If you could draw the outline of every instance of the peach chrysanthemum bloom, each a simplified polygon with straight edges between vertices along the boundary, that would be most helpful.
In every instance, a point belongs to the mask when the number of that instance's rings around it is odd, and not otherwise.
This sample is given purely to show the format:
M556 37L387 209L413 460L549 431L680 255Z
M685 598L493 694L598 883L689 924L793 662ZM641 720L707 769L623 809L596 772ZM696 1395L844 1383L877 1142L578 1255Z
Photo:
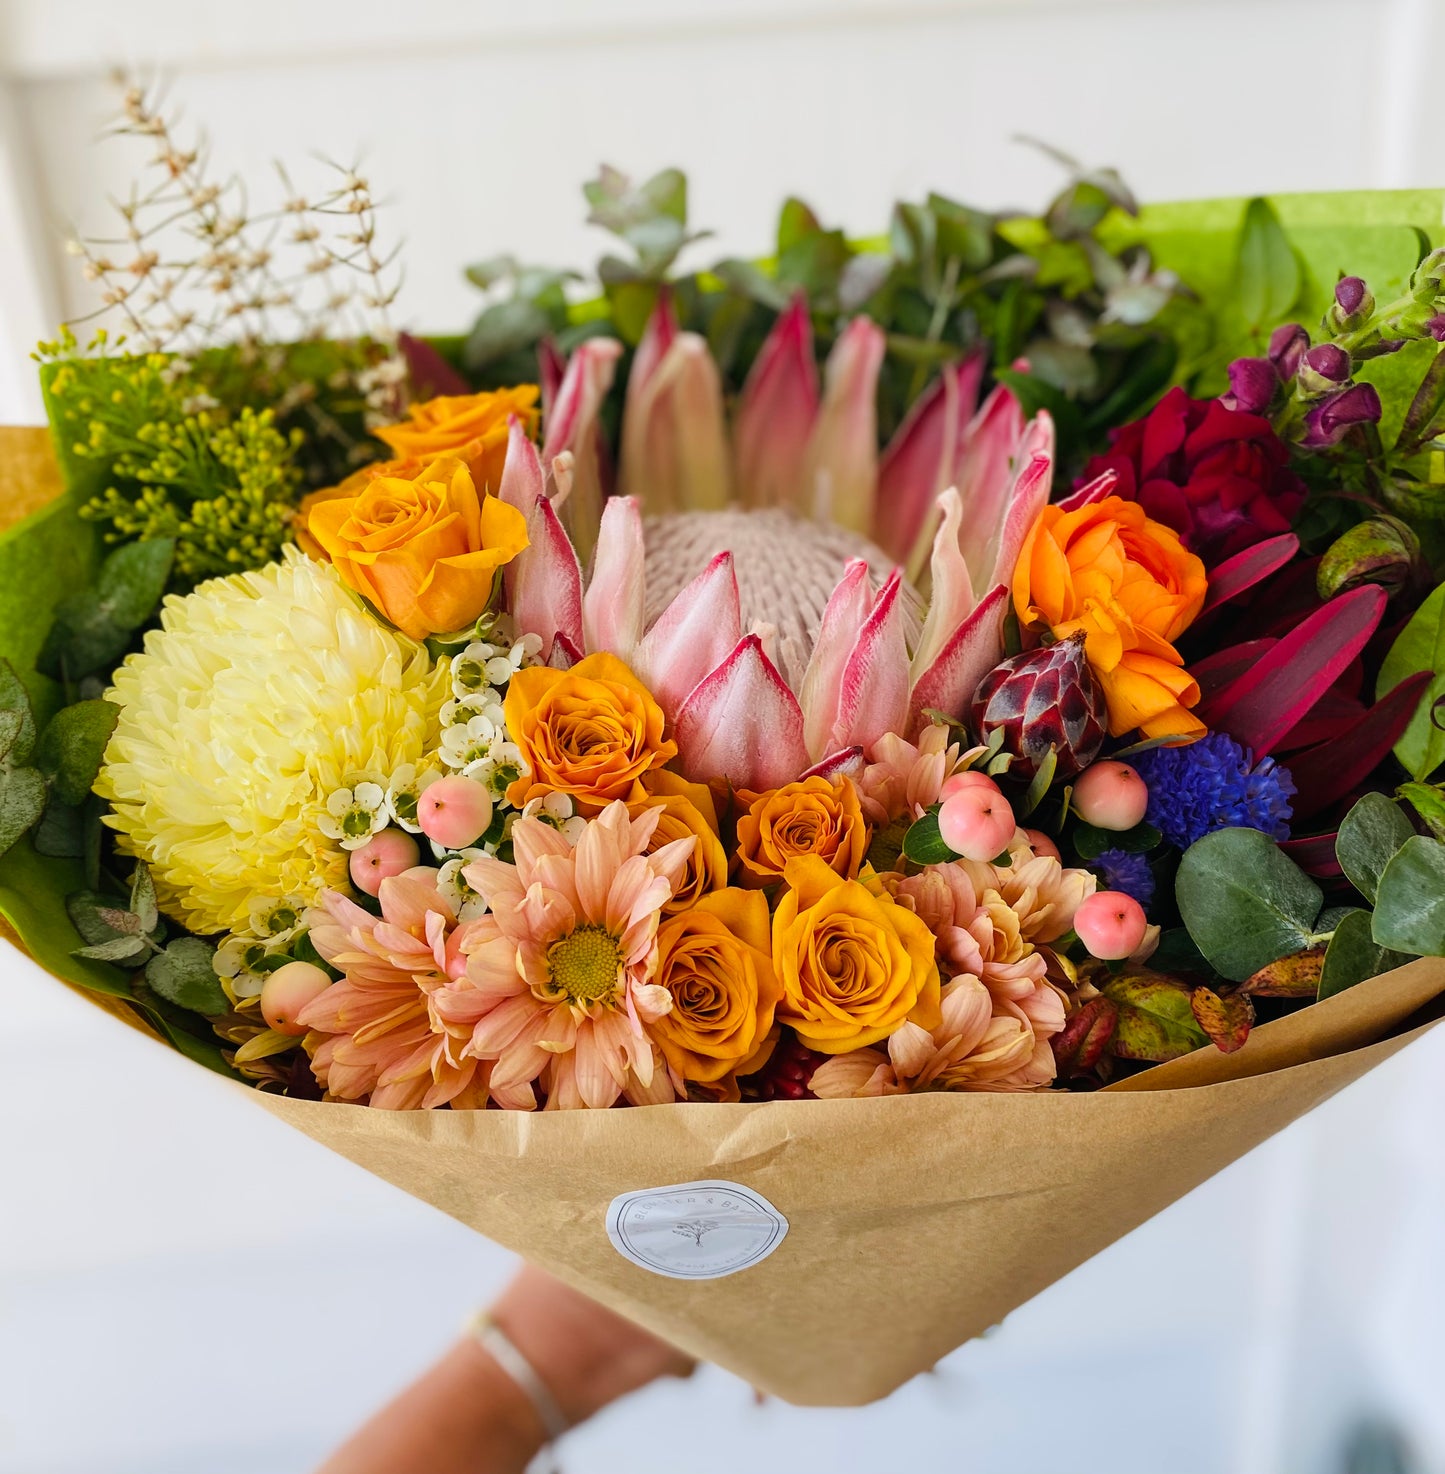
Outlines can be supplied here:
M435 869L419 867L383 881L378 893L383 915L376 917L336 892L327 890L308 916L311 940L322 957L344 975L301 1011L298 1021L312 1031L307 1040L314 1074L333 1097L389 1109L431 1108L449 1103L458 1107L479 1107L487 1103L487 1068L463 1053L469 1031L451 1027L437 1015L435 1000L452 975L465 968L454 910L437 889Z
M821 1098L895 1094L923 1090L995 1091L1040 1089L1054 1080L1055 1064L1048 1041L1066 1021L1063 998L1046 978L1046 960L1022 934L1021 918L996 889L978 889L963 861L930 867L911 878L883 878L895 900L915 911L936 935L940 966L950 978L941 991L941 1022L931 1031L907 1022L887 1038L887 1049L865 1049L826 1061L814 1074L810 1087Z
M995 890L1018 917L1022 939L1036 945L1052 943L1070 930L1077 907L1097 889L1097 879L1091 871L1066 867L1055 857L1035 855L1023 830L1018 828L1009 846L1011 865L1005 868L990 863L961 860L953 862L963 868L977 890Z
M624 803L615 800L590 821L574 847L562 833L538 820L521 818L512 829L514 865L484 856L462 872L490 907L490 913L469 924L460 940L466 969L434 1002L446 1025L470 1030L466 1054L492 1062L491 1091L500 1098L544 1076L548 1108L610 1107L626 1092L645 1094L652 1083L656 1057L644 1025L670 1011L671 995L652 981L657 968L657 932L661 910L681 881L695 841L690 835L646 853L660 814L652 808L630 817Z
M868 751L867 761L857 782L864 813L872 825L881 826L903 818L916 818L938 800L943 782L957 770L963 760L958 743L949 742L949 729L937 722L927 725L913 743L893 732L880 737Z

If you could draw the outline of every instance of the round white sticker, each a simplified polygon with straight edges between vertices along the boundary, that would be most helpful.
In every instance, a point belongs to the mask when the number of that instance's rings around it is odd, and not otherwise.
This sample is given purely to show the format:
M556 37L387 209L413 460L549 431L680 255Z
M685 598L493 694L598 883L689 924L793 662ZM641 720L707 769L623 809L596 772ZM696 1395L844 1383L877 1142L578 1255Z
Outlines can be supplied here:
M647 1270L666 1277L694 1280L719 1278L744 1270L762 1261L776 1249L788 1232L787 1220L766 1199L753 1190L725 1181L704 1181L625 1192L611 1201L605 1226L613 1244L625 1258Z

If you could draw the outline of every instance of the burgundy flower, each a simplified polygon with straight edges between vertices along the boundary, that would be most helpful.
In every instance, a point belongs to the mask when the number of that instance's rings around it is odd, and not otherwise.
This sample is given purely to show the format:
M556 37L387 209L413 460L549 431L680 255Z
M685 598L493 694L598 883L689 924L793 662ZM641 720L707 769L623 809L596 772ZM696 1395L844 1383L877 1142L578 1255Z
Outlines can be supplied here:
M1077 485L1081 486L1108 470L1118 475L1113 494L1141 503L1150 517L1175 529L1189 548L1211 566L1266 538L1286 532L1304 500L1305 486L1288 468L1289 453L1266 419L1212 401L1194 400L1177 386L1145 417L1113 432L1111 450L1089 462Z

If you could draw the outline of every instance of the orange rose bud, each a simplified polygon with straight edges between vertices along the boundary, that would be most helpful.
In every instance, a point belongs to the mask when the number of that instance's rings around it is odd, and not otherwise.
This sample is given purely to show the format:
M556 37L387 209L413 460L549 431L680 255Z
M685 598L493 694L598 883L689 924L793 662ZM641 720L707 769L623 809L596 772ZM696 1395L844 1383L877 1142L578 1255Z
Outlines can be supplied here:
M781 991L772 965L768 903L760 892L726 888L703 897L695 907L663 922L657 937L658 966L653 981L669 990L672 1009L646 1027L676 1080L709 1084L758 1068L772 1047L770 1032Z
M665 716L648 690L622 661L610 654L598 652L566 671L537 666L520 669L509 682L504 704L507 729L530 770L508 787L508 801L520 808L530 800L556 791L572 796L581 812L591 816L616 799L632 804L647 797L641 779L676 756L676 743L664 740Z
M307 530L330 558L348 586L364 596L392 623L415 640L461 629L476 620L490 604L499 570L528 545L525 519L517 509L493 496L480 494L466 465L453 457L430 462L413 476L376 475L353 496L324 499L308 509Z
M815 775L758 795L741 795L750 805L737 823L737 879L745 886L762 888L782 881L788 861L806 855L816 856L844 879L856 879L868 850L869 832L856 788L846 776L833 781Z
M1049 629L1057 639L1083 632L1086 656L1106 695L1110 733L1117 737L1138 729L1144 737L1199 736L1205 729L1189 709L1198 703L1201 692L1172 644L1190 625L1203 605L1208 585L1202 560L1185 549L1177 533L1148 518L1140 504L1110 497L1070 512L1055 504L1044 508L1026 538L1013 577L1013 599L1021 624Z
M774 913L772 936L773 963L784 994L777 1011L778 1021L792 1026L805 1047L839 1055L880 1041L908 1020L930 1030L940 1022L941 987L933 932L915 913L896 902L876 883L842 879L817 855L790 860L784 873L787 884Z
M646 809L660 810L657 826L646 853L654 852L677 839L693 836L695 843L672 897L662 908L662 915L676 915L691 910L704 896L727 886L728 859L721 842L715 802L707 786L691 782L666 770L651 770L643 780L647 796L628 803L629 815L635 818Z
M497 491L506 455L510 419L516 415L530 435L538 422L538 387L529 384L473 395L439 397L410 406L408 419L372 432L390 448L396 458L429 461L445 456L463 460L480 491Z

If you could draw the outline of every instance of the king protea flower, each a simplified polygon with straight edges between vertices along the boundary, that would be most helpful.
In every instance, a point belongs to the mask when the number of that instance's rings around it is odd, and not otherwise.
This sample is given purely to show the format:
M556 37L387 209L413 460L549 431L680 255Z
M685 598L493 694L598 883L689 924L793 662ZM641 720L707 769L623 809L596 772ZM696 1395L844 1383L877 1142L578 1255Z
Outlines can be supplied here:
M923 539L927 604L891 556L864 536L874 516L878 478L872 401L884 342L875 324L858 317L838 336L818 396L807 313L800 302L781 315L748 380L735 424L734 459L747 507L718 510L718 481L700 488L680 412L692 404L697 445L718 446L722 397L663 303L638 350L627 406L643 421L624 426L622 484L644 495L613 497L601 508L589 580L548 484L543 458L515 425L499 493L527 517L530 543L505 571L505 600L520 630L541 637L543 660L562 667L599 650L619 656L649 688L667 717L682 774L699 782L722 777L755 791L778 786L809 772L858 772L871 747L889 733L914 738L927 726L931 708L959 715L982 676L1002 659L1006 588L1025 535L1049 497L1054 457L1053 426L1046 413L1025 425L1013 395L1002 389L974 416L979 368L961 365L903 426L901 448L884 456L889 500L911 523L893 547ZM781 416L770 432L763 395L776 397ZM800 467L804 484L783 508L784 493ZM711 473L732 474L720 451ZM566 474L551 477L564 496Z

